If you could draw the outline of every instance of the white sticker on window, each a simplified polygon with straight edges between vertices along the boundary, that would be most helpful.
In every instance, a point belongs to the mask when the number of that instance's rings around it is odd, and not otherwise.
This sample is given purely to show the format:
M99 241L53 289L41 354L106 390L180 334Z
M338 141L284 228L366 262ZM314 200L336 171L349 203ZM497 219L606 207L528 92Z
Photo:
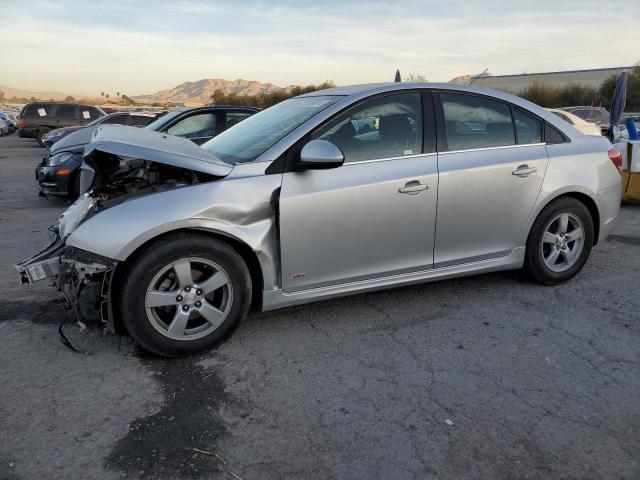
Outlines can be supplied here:
M39 108L38 111L39 116L46 116L46 110L43 108Z
M31 277L34 282L42 279L46 277L45 271L41 265L37 265L29 267L29 270Z
M84 119L90 119L90 112L88 111L83 111L82 114Z
M412 149L408 149L404 150L404 155L411 155L413 153Z

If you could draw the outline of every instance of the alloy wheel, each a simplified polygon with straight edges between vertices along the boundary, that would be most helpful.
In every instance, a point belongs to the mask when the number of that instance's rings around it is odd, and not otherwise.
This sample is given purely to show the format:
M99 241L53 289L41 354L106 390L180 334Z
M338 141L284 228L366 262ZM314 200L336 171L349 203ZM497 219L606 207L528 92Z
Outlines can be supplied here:
M552 219L547 225L544 231L541 242L542 244L541 252L544 263L552 272L563 272L571 268L579 259L584 246L584 227L582 222L579 217L571 213L561 213Z
M228 274L217 264L207 259L194 257L178 259L162 268L151 281L146 291L145 300L145 308L148 319L155 329L168 338L186 341L202 338L216 330L227 318L233 302L233 288Z

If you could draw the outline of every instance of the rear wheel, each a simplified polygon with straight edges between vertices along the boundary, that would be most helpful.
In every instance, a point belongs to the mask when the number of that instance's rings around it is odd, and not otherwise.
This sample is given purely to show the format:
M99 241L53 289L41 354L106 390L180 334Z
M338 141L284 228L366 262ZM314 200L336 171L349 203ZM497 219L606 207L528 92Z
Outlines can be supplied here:
M195 233L179 233L164 238L149 246L134 261L126 273L121 296L121 312L124 326L137 343L147 350L160 355L170 357L192 353L209 348L229 334L246 315L251 302L251 281L249 272L241 256L227 244L206 235Z
M43 138L46 133L49 133L45 130L39 130L36 135L36 139L38 142L42 147L45 147L45 145L43 141Z
M540 214L534 223L527 242L526 251L526 269L532 278L542 284L551 285L565 281L573 277L582 269L590 254L594 239L594 231L593 220L589 211L585 205L577 199L569 197L563 197L549 204Z

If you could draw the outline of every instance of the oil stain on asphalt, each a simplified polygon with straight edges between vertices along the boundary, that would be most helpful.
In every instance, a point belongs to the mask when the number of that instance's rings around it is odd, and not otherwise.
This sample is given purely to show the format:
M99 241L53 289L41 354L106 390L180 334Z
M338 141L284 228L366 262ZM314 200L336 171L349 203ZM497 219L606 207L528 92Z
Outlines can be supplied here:
M106 460L106 467L132 477L145 479L166 478L212 478L216 472L222 474L226 467L225 461L215 453L216 442L227 432L218 412L219 406L238 402L227 393L221 380L215 373L208 372L196 364L194 358L163 360L140 352L144 363L154 372L154 377L160 383L165 398L164 405L156 414L138 419L131 424L128 434L118 441Z

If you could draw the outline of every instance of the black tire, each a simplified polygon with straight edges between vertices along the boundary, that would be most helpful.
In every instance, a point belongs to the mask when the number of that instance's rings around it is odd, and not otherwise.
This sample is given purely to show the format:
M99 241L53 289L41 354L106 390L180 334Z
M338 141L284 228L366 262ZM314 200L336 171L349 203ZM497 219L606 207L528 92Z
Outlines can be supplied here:
M36 135L36 139L38 142L40 146L45 147L47 147L46 146L43 141L43 136L49 131L43 130L39 130Z
M548 204L539 215L533 225L528 238L526 248L525 269L531 278L537 282L546 285L554 285L568 280L575 276L584 266L590 254L594 240L594 230L593 219L587 207L580 201L571 197L562 197ZM583 233L583 242L581 250L572 266L563 271L553 271L544 261L545 248L542 243L543 236L550 222L561 214L569 214L576 217L582 223ZM547 249L551 248L548 244Z
M252 285L249 271L241 256L227 244L206 234L194 232L182 232L168 235L150 244L132 260L123 273L124 280L119 296L122 321L127 331L134 340L147 351L166 357L173 357L190 354L210 348L230 334L240 321L244 319L251 305ZM172 339L157 330L147 315L145 300L147 289L156 275L173 262L188 257L197 257L214 262L224 270L230 281L232 292L229 296L232 300L227 316L217 328L202 338L183 340Z

